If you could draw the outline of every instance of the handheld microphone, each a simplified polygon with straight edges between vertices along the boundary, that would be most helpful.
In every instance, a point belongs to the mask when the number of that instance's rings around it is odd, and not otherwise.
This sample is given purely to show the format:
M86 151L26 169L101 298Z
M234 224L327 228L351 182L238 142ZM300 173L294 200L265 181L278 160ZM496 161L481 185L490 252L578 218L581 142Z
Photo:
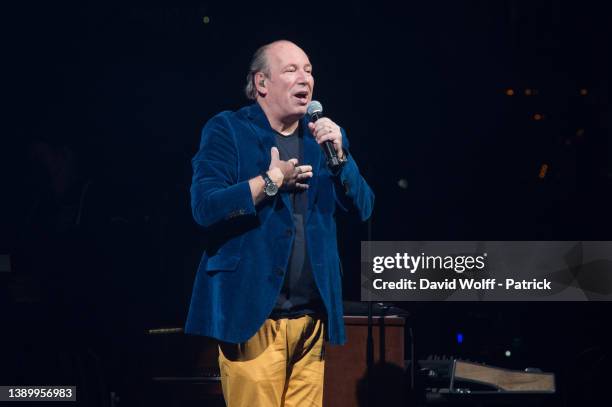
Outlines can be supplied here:
M341 165L332 141L328 140L324 142L323 141L322 145L326 158L328 167L333 171L337 170ZM309 116L312 123L316 122L321 116L322 118L323 108L320 102L314 100L309 103L307 109L307 113Z

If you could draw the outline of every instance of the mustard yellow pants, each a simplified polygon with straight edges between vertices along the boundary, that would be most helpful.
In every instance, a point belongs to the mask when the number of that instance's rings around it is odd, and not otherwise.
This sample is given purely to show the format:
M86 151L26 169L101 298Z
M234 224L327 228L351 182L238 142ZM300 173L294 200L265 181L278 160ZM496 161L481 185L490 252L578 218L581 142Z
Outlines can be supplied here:
M237 344L221 343L219 347L219 362L223 394L228 407L321 407L323 395L324 361L324 322L320 319L307 315L293 319L267 319L257 333L244 343Z

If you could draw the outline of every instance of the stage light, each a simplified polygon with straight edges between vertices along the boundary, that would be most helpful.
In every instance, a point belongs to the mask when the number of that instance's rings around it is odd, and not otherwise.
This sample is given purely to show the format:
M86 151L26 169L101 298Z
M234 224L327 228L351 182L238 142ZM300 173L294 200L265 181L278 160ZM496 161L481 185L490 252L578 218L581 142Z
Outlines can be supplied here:
M210 21L210 17L208 16L204 16L202 20L204 24L208 24Z
M544 119L544 115L539 113L535 113L533 116L533 120L538 121L540 121Z
M513 96L515 93L513 89L512 88L508 88L507 90L506 88L505 94L508 96Z
M403 189L407 189L408 185L408 181L406 179L402 178L400 179L399 179L397 183L400 188Z
M584 134L585 130L581 128L579 129L577 129L576 134L577 137L581 137L585 135Z
M585 96L588 95L588 90L585 88L581 88L579 92L581 96Z
M538 177L541 179L544 179L547 173L548 168L549 168L547 164L542 164L540 169Z
M527 88L526 90L525 88L524 94L527 96L531 96L533 93L532 89Z
M505 356L508 357L512 356L511 355L511 351L510 350L506 350L505 352Z
M457 333L456 336L457 343L461 344L462 343L464 338L462 333Z

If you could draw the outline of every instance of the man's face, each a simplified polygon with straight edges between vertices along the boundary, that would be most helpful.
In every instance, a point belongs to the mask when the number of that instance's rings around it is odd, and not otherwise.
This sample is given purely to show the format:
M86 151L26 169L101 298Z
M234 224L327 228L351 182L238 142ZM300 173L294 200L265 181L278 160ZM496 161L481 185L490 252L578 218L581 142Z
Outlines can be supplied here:
M302 117L306 112L308 104L312 99L312 94L314 86L314 79L312 75L312 67L306 53L294 44L289 42L282 42L271 45L267 52L267 58L271 77L266 79L266 88L265 102L280 120L296 120Z

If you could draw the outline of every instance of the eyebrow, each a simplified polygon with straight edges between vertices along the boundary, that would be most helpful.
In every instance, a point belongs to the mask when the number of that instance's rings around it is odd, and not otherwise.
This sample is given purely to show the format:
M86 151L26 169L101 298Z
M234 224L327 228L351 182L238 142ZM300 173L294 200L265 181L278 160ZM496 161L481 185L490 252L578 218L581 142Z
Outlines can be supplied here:
M290 68L288 67L293 67L297 68L298 66L297 64L293 63L289 64L288 64L282 69ZM304 65L304 68L308 68L312 69L312 64L309 63L309 64Z

